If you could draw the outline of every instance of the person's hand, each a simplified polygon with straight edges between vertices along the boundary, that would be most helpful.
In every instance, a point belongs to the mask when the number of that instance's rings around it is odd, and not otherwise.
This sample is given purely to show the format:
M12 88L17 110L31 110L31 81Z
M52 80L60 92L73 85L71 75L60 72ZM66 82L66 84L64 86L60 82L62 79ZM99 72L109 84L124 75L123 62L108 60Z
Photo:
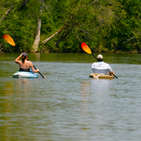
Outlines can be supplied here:
M116 73L112 72L109 72L110 75L114 75Z
M37 72L39 72L39 69L36 69Z

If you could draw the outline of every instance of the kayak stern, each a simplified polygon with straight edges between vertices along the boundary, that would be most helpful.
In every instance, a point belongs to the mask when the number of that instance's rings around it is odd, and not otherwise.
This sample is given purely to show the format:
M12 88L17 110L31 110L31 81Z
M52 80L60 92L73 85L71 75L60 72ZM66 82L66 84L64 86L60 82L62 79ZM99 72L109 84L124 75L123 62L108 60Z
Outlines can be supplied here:
M108 75L95 73L91 73L89 76L90 78L99 79L104 79L113 80L114 78L114 76L112 75Z

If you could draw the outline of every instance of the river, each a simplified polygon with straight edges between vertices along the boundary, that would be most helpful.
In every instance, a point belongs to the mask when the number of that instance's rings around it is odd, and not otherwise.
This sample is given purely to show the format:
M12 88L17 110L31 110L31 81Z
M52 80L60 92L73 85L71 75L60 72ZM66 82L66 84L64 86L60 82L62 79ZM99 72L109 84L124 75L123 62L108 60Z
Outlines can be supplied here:
M16 56L17 55L11 54L9 55L1 55L0 58L0 141L140 141L141 135L141 85L141 66L140 55L105 55L106 62L109 62L119 78L120 79L108 80L94 80L89 78L88 76L91 71L90 67L92 62L94 61L92 57L84 54L62 54L36 55L38 56L30 55L33 62L48 79L42 79L41 77L38 79L18 79L12 78L12 74L19 68L13 61Z

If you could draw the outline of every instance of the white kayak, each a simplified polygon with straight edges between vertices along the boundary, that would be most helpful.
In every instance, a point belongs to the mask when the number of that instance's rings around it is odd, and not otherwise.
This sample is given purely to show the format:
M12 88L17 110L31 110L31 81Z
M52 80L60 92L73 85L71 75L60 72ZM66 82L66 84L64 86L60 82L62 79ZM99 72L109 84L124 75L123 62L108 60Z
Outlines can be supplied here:
M18 71L12 75L14 76L12 77L17 78L38 78L38 76L39 78L38 73L28 72L22 71Z

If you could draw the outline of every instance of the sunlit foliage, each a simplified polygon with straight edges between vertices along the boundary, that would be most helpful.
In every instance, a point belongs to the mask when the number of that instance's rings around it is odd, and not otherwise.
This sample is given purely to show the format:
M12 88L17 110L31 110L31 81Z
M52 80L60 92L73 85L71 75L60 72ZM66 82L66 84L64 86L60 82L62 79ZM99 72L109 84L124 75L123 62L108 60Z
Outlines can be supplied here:
M41 34L40 51L57 52L81 52L80 46L81 42L85 42L92 48L97 52L102 52L135 51L141 53L141 0L107 0L109 1L101 0L0 0L0 36L6 33L10 34L16 42L16 47L11 47L0 38L0 48L2 51L9 52L15 51L17 52L26 51L30 52L35 37L37 25L37 19L40 17L42 21ZM43 40L47 38L53 34L62 28L62 31L49 41L45 44L42 43ZM10 8L11 8L10 12L6 16L5 13ZM3 16L5 19L1 20Z

